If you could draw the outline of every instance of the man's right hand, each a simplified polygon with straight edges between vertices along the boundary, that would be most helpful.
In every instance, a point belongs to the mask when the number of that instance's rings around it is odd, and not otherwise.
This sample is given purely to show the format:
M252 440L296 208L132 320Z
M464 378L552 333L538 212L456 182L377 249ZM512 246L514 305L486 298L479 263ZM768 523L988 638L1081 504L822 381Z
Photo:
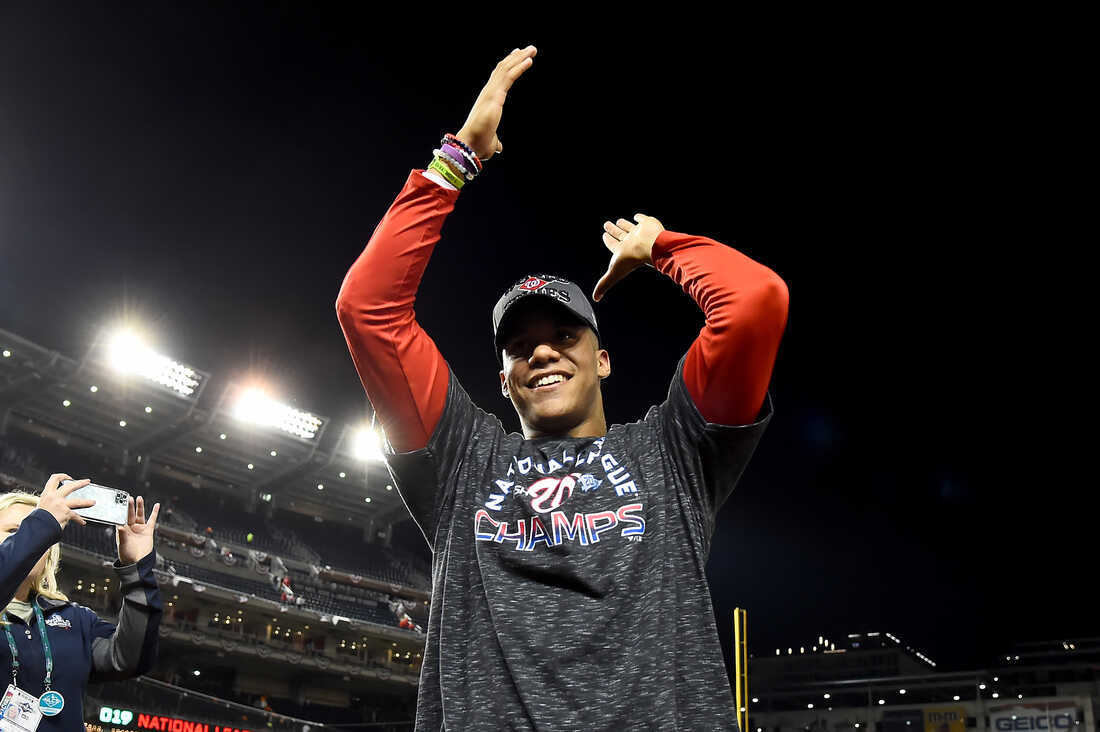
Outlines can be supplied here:
M74 509L95 506L95 500L86 498L70 498L71 493L91 483L90 479L73 480L68 474L53 474L46 483L39 498L38 507L47 511L56 519L63 530L71 519L81 525L86 525L85 519L76 513ZM64 485L60 485L62 480L70 481Z
M504 101L513 82L531 66L537 50L532 44L523 49L516 49L498 63L476 100L463 126L455 137L470 146L481 160L486 160L496 153L502 152L502 145L496 133L501 118Z

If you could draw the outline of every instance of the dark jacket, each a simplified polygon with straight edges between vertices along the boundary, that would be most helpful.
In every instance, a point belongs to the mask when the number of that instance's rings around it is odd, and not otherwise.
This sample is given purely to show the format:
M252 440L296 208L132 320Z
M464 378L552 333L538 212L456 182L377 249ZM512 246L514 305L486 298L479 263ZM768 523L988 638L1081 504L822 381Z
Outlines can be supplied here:
M123 594L123 603L117 626L101 619L90 609L72 602L52 600L38 595L34 599L43 611L54 662L52 688L65 696L65 706L61 713L53 717L43 717L38 729L42 732L83 730L83 696L88 682L127 679L151 670L156 658L159 625L163 610L159 591L154 574L155 552L151 552L134 564L122 565L116 560L113 566ZM61 538L61 527L47 511L36 509L24 519L18 531L0 543L0 599L5 606L44 551ZM34 618L29 625L9 614L10 628L20 659L18 680L20 688L37 696L44 692L45 666L42 641ZM0 642L0 671L9 681L12 664L10 651L5 640Z

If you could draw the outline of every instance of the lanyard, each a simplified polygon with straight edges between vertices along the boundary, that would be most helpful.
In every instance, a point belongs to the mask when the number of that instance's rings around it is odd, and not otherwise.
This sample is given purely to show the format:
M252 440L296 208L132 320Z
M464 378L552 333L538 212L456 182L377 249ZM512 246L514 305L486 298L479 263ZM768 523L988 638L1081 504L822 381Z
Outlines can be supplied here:
M32 604L42 642L46 669L46 674L44 682L45 691L50 691L53 665L52 653L42 612L35 599ZM12 656L12 671L13 685L18 686L16 682L17 674L20 663L18 659L18 652L8 623L4 623L4 629ZM3 620L8 621L7 613L3 613Z

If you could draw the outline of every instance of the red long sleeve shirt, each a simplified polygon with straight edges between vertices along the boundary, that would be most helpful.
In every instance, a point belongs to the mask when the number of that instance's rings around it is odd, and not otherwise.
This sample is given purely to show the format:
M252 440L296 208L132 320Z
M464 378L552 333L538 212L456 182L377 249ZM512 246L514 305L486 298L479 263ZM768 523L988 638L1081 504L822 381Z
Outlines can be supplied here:
M424 169L414 169L362 252L347 274L336 303L338 316L362 384L392 447L401 453L424 448L443 412L448 384L448 366L433 341L416 321L414 307L418 286L447 216L454 208L459 192L441 186L424 176ZM701 415L712 424L739 425L752 422L762 406L787 317L788 295L786 285L774 272L733 249L709 238L664 230L657 238L652 249L653 266L677 282L704 312L706 322L687 353L684 366L684 382Z

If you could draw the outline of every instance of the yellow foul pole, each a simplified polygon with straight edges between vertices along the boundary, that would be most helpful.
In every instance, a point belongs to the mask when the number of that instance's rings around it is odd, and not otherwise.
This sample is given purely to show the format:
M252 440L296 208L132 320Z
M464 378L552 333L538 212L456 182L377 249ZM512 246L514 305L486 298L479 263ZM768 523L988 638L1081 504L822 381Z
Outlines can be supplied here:
M748 669L747 634L746 630L747 622L746 611L742 608L734 608L734 648L735 670L735 699L737 711L738 724L741 732L747 732L748 706L749 702L748 689Z

